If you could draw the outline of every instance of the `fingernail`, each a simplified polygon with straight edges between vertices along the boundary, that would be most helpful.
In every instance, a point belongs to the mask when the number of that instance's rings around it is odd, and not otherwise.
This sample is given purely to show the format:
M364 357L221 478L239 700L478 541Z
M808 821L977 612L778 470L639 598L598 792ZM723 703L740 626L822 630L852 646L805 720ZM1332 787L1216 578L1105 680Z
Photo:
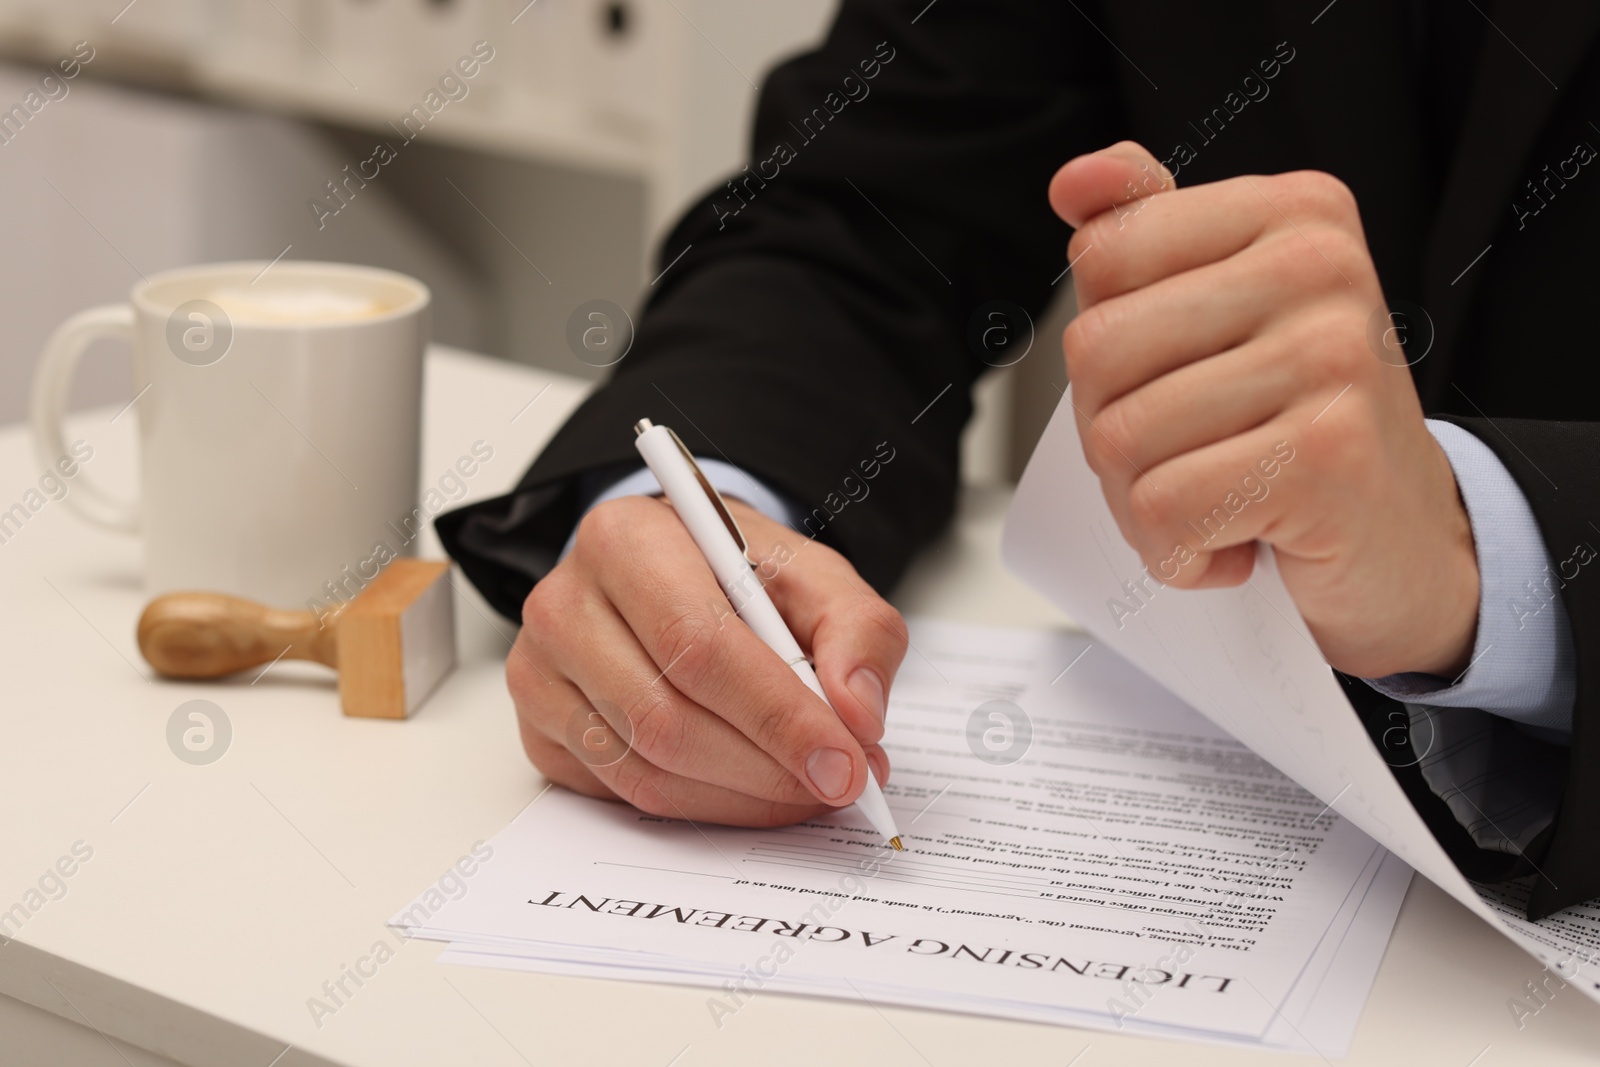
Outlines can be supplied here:
M807 760L807 770L813 786L822 797L829 800L842 799L849 789L852 777L852 766L850 756L840 749L825 748L814 751Z
M856 669L847 679L847 687L855 698L871 711L881 724L886 718L886 705L884 685L877 673L869 668L862 667Z
M1140 168L1147 173L1152 173L1150 165L1152 161L1151 154L1139 146L1133 144L1120 142L1103 150L1103 153L1124 159ZM1164 186L1175 186L1175 175L1161 162L1157 159L1154 163L1154 172L1159 174Z
M1105 154L1126 160L1137 165L1144 165L1148 160L1150 155L1139 146L1130 142L1119 142L1100 150L1101 154Z

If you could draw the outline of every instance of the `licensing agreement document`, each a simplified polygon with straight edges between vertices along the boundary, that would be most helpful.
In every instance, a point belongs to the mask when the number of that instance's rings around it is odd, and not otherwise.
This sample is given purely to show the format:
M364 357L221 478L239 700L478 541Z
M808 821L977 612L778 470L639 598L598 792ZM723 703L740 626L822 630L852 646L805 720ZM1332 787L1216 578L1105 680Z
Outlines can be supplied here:
M1565 909L1536 923L1525 918L1529 881L1484 887L1466 880L1417 814L1323 659L1280 577L1270 549L1261 548L1252 578L1238 588L1191 591L1168 589L1121 537L1095 477L1084 460L1069 388L1033 455L1014 500L1003 540L1007 564L1086 627L1100 643L1114 650L1357 826L1545 964L1550 973L1541 980L1568 982L1600 1002L1600 900ZM1249 506L1243 495L1231 493L1216 506L1223 516Z
M778 991L1280 1047L1340 1057L1348 1044L1411 873L1356 826L1099 643L1082 636L913 620L910 651L891 694L885 745L894 767L884 789L909 851L891 851L852 807L807 824L775 830L741 830L653 817L627 807L551 789L490 842L470 879L441 879L391 921L410 935L451 941L441 961L705 986L708 1023L720 1025L754 996Z

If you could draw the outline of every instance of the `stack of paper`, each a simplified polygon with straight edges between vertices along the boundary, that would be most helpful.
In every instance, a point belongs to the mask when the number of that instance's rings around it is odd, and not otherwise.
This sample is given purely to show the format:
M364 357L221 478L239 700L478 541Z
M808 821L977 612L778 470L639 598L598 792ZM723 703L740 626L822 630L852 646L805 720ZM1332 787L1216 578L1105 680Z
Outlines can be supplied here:
M915 621L911 652L893 689L886 746L895 767L885 790L910 851L889 850L853 808L821 821L779 830L737 830L655 818L625 807L552 790L481 850L489 854L454 898L435 886L392 920L410 935L451 941L444 962L707 986L707 1017L720 1025L757 994L784 991L1202 1039L1234 1040L1343 1056L1411 873L1350 823L1110 652L1085 637Z
M1196 591L1168 590L1123 540L1082 453L1070 388L1039 443L1020 486L1006 528L1004 551L1008 564L1108 645L1327 804L1591 998L1600 1002L1600 901L1566 909L1534 924L1525 918L1526 885L1477 886L1462 875L1413 808L1322 657L1280 577L1270 548L1259 549L1254 576L1238 588Z
M1246 586L1201 592L1168 590L1122 539L1082 453L1069 400L1061 403L1020 485L1004 539L1007 563L1089 629L1091 639L920 622L892 697L886 746L896 769L884 789L912 851L891 855L854 811L784 831L735 831L651 818L622 807L552 793L493 840L493 856L459 900L432 889L393 921L414 934L453 942L440 958L452 962L712 986L705 1008L720 1023L758 992L784 991L1312 1051L1330 1059L1344 1055L1410 874L1408 863L1592 998L1600 999L1600 901L1533 923L1518 914L1526 886L1476 887L1464 879L1415 812L1319 653L1265 548Z

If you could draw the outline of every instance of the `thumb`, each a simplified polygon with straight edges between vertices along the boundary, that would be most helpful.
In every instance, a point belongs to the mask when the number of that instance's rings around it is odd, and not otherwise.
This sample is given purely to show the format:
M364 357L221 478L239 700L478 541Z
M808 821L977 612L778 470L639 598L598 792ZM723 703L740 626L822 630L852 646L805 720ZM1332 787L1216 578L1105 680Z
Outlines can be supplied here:
M1052 178L1048 192L1050 204L1058 216L1074 228L1080 227L1090 219L1116 206L1177 188L1175 178L1148 150L1133 141L1122 141L1099 151L1079 156L1065 163Z

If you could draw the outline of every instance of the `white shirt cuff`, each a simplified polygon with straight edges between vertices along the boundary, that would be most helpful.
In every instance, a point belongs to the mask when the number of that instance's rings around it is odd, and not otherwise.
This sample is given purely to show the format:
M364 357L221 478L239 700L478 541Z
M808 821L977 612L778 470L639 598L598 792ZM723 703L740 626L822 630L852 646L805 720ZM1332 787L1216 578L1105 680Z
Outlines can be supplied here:
M724 461L696 456L695 460L709 483L723 496L739 499L774 521L798 528L799 510L794 504L742 469ZM653 472L642 464L639 469L624 474L596 494L583 508L583 514L604 502L630 495L661 495L663 491ZM571 550L577 530L576 524L561 553L561 559Z
M1576 662L1570 624L1559 592L1565 583L1545 548L1542 533L1519 486L1491 449L1477 437L1452 423L1430 420L1426 423L1450 461L1474 534L1480 579L1480 599L1477 634L1469 666L1453 683L1434 675L1408 673L1367 680L1379 692L1405 702L1435 706L1477 708L1532 726L1569 735L1576 690Z

